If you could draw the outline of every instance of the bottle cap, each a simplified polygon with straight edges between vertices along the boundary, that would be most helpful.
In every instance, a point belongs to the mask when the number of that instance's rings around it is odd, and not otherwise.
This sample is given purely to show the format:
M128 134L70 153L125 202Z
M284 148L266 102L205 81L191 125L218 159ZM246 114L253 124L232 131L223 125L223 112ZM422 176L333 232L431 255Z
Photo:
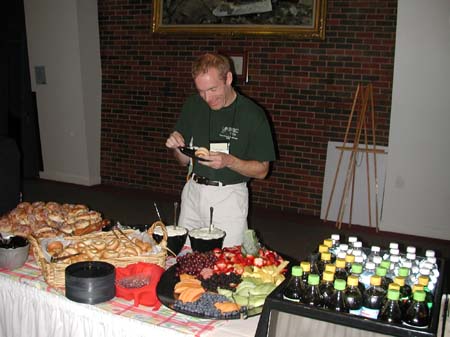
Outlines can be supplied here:
M310 272L311 266L310 262L308 261L301 261L300 265L303 271L303 272L307 273Z
M342 259L338 258L337 260L336 258L335 265L336 263L336 268L345 268L346 264L346 263L345 259Z
M389 289L387 295L388 300L398 301L400 295L398 290Z
M432 263L428 261L428 257L427 260L427 261L423 263L423 268L426 268L430 270L433 269L433 265Z
M406 249L406 252L409 253L414 253L415 255L416 251L416 247L412 246L408 246Z
M416 301L423 302L425 299L426 295L425 291L421 290L417 290L413 293L413 297L414 301Z
M351 272L357 274L361 274L362 272L362 264L356 263L354 263L351 268Z
M430 264L435 265L437 261L437 258L435 257L427 257L427 262L432 263Z
M323 276L322 274L322 279L325 281L332 282L334 279L334 273L333 273L329 271L324 271Z
M426 250L425 255L427 257L435 257L435 251L433 250Z
M323 244L322 244L320 245L319 245L318 249L319 253L328 252L329 247Z
M323 245L328 246L326 247L331 248L333 245L333 240L331 239L326 239L323 241Z
M406 259L411 260L415 260L416 258L416 254L414 253L407 253L406 255Z
M355 263L360 263L361 265L364 261L364 257L361 255L357 256L355 256Z
M391 242L389 245L389 249L397 249L399 248L398 243L394 242Z
M346 255L345 259L346 263L353 263L355 260L355 256L351 254L347 254L349 255Z
M389 260L382 260L382 263L381 261L380 266L388 270L389 270L391 263Z
M365 267L366 269L375 271L376 266L375 263L374 263L370 261L366 263Z
M373 257L373 261L376 265L380 265L382 261L382 257L378 255Z
M322 252L321 255L321 260L324 261L331 261L331 253L327 252Z
M380 276L381 277L385 277L387 272L386 268L379 266L376 269L376 275Z
M344 243L341 243L339 246L339 250L342 251L347 252L348 248L348 245Z
M358 256L362 256L362 250L356 249L355 248L352 252L352 253L355 257L356 258Z
M381 277L376 275L372 275L374 276L371 276L370 280L370 284L374 286L380 286L381 284Z
M308 284L311 285L318 285L320 280L320 279L319 275L315 274L309 274L308 277Z
M293 266L291 272L292 276L293 276L297 277L302 276L303 272L302 268L299 266Z
M360 241L355 241L353 245L354 248L362 248L362 242Z
M402 277L406 277L405 278L409 276L409 272L410 272L409 268L404 267L400 267L398 271L398 275Z
M401 288L402 287L405 285L405 278L401 276L396 276L394 279L394 283L398 284Z
M334 288L337 290L345 290L346 286L346 281L342 279L336 279L334 282Z
M391 249L390 248L389 254L392 255L399 255L400 253L399 249L393 249L395 248Z
M414 286L413 284L412 291L413 293L417 291L418 290L424 290L424 286L419 284L415 284Z
M380 247L378 246L371 246L371 251L375 253L379 253L380 251Z
M400 285L396 283L393 282L388 285L388 290L392 289L395 290L399 291L400 289Z
M349 236L348 238L348 242L351 243L353 243L357 241L358 240L356 236Z
M420 268L419 273L421 275L425 276L429 276L430 274L430 269L426 268Z
M398 263L400 259L400 256L398 255L391 255L390 258L391 263Z
M348 276L347 280L347 284L350 286L358 286L359 282L359 280L358 276L353 275L349 275L351 276Z
M402 266L411 270L412 266L412 261L408 260L407 260L403 261L403 262Z
M339 241L340 241L340 235L338 234L333 234L332 233L331 238L334 242Z
M424 286L424 287L428 286L429 281L429 277L427 276L422 275L420 276L419 276L418 280L418 284Z
M336 270L336 265L329 263L325 265L325 271L330 272L334 274Z

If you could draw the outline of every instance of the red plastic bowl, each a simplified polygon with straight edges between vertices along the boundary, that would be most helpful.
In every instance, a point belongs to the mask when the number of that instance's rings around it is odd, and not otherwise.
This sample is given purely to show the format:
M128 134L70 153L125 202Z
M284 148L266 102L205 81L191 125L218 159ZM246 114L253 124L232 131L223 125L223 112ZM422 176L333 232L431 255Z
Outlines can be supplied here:
M134 306L138 306L140 304L148 306L152 306L158 309L161 304L157 298L156 287L161 277L165 270L156 264L139 262L138 263L129 265L124 268L120 267L116 268L116 296L129 300L134 300ZM149 275L149 283L139 288L126 288L120 285L123 278L127 278L134 275Z

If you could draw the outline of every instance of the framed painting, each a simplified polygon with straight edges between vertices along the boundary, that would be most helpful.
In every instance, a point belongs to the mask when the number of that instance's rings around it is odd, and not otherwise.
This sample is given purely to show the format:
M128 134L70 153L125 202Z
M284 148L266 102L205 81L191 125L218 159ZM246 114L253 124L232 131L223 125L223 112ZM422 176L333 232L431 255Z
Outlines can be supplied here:
M206 1L200 0L153 0L153 14L152 29L154 33L172 33L225 34L235 35L256 34L269 35L282 34L300 38L319 39L325 39L326 11L326 0L210 0Z
M235 83L238 84L243 84L247 83L249 79L248 76L248 52L244 50L236 52L236 51L225 50L221 49L222 50L218 50L218 53L223 55L229 58L230 60Z

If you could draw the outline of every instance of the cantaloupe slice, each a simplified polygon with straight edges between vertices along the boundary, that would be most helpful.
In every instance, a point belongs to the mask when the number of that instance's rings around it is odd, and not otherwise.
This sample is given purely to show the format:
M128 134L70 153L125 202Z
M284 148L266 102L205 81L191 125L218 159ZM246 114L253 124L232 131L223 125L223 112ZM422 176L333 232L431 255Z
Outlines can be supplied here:
M184 303L189 302L194 302L200 298L200 297L205 291L204 289L200 287L201 288L189 288L180 293L178 299Z

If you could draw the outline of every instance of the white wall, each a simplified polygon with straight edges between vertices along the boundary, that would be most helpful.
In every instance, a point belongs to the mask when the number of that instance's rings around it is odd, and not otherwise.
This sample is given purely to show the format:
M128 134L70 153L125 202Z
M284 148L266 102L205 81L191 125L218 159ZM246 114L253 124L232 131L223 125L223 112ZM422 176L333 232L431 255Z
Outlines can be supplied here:
M36 92L44 167L44 171L39 174L43 178L86 185L100 184L100 132L101 98L101 77L97 11L97 2L93 0L24 0L32 89ZM43 85L36 85L34 70L34 66L45 66L47 83Z
M381 228L382 230L450 240L450 0L399 0L392 105L387 172L384 206Z

